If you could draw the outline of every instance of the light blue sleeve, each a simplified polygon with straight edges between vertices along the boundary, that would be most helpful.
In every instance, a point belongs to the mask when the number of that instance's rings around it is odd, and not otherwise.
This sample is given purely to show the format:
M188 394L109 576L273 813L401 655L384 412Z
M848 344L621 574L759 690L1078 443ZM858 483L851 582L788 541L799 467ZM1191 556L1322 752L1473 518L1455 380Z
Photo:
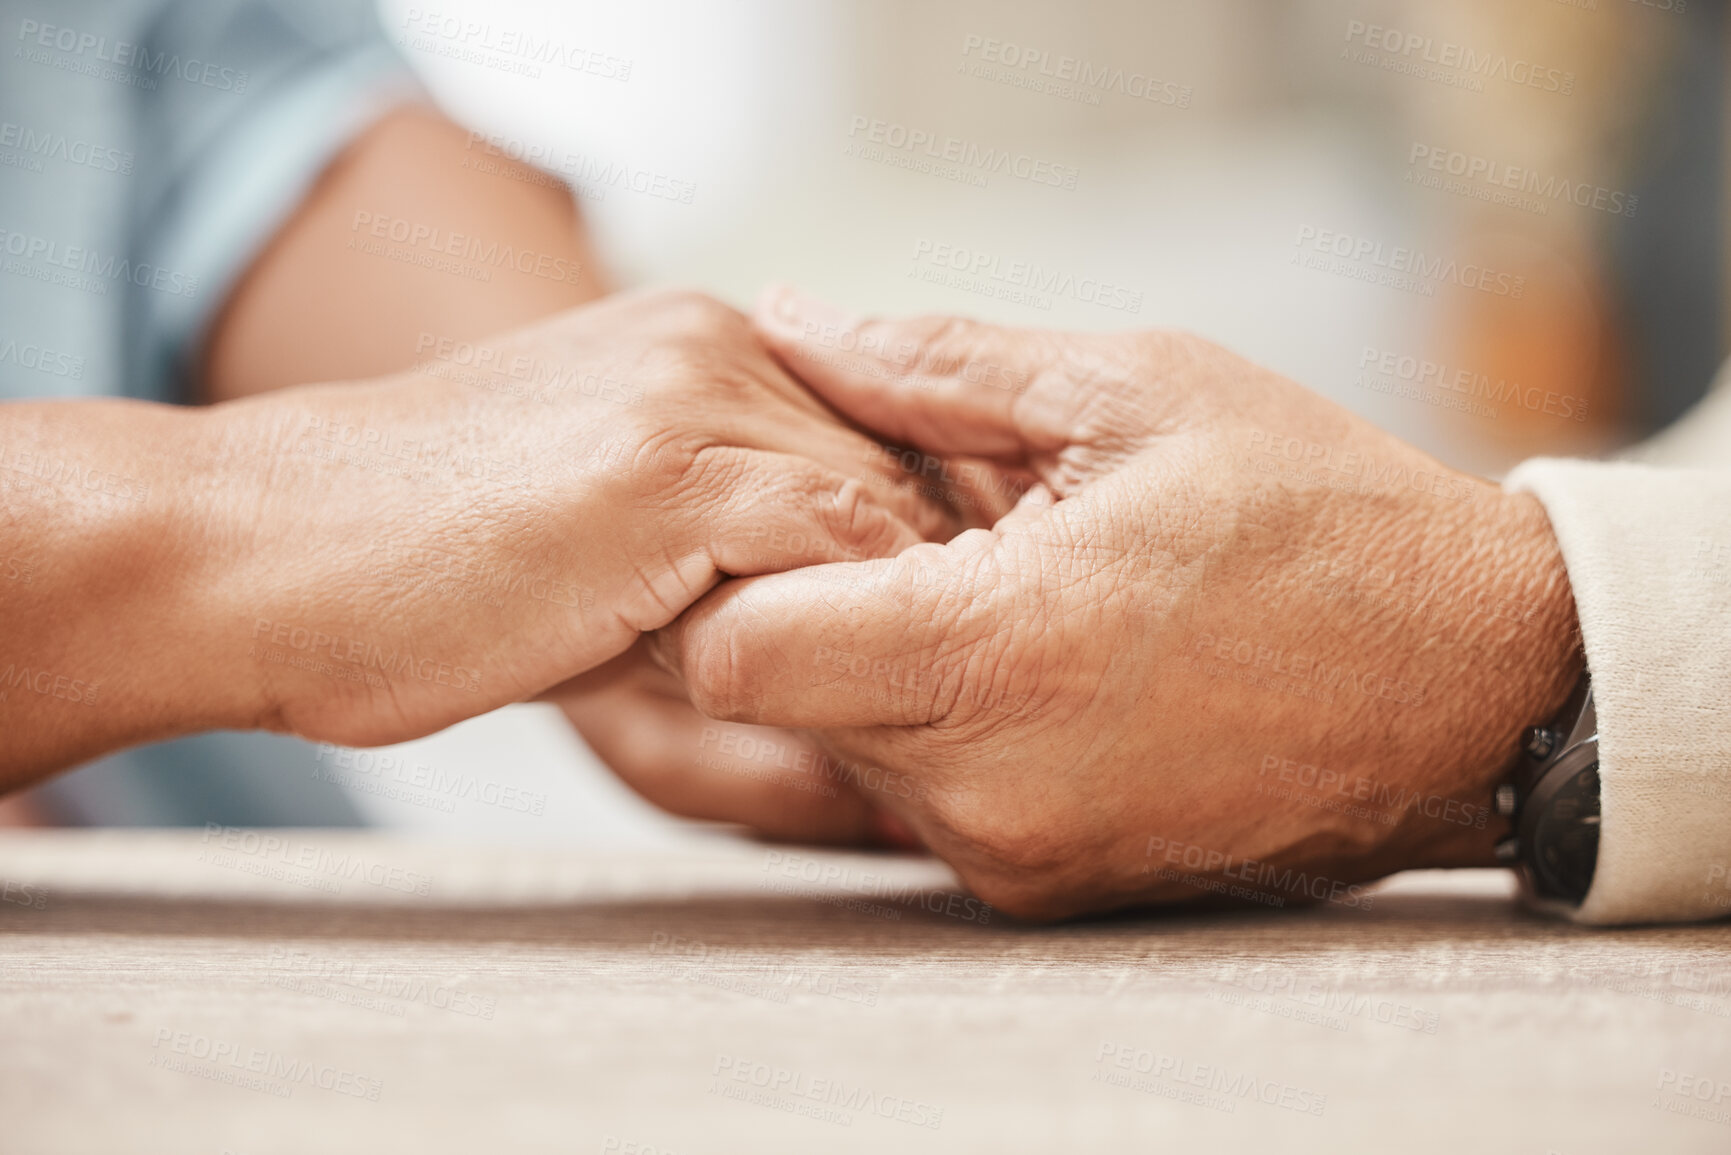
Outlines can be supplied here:
M136 92L137 169L126 230L133 268L170 269L194 291L178 293L131 285L123 314L129 393L160 400L180 400L203 338L234 284L329 164L354 136L391 107L421 95L411 73L386 39L370 3L354 0L176 0L163 6L141 40L140 50L159 70L179 66L173 82Z
M112 0L103 8L81 6L45 15L101 37L105 53L127 62L96 77L43 67L7 79L36 87L31 126L54 124L64 138L100 137L136 157L135 167L108 199L92 200L81 188L109 189L110 174L21 174L17 186L36 197L32 227L59 241L94 243L106 259L111 238L126 252L128 276L109 279L115 291L93 296L13 278L0 289L43 295L42 310L70 348L89 351L118 340L115 362L78 383L85 394L116 393L162 401L183 401L201 343L234 284L328 165L355 135L392 106L422 96L406 65L389 46L368 0ZM74 824L153 825L358 825L363 818L341 787L320 779L312 745L276 735L218 732L116 753L43 785L33 796L54 820ZM66 385L25 371L23 386ZM111 304L118 335L105 330Z

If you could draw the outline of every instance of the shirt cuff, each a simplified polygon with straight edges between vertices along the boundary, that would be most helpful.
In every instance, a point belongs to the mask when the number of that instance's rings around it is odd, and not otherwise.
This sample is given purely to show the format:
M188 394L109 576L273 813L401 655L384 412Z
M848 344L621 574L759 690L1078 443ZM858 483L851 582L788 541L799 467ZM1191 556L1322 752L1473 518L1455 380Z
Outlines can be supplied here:
M1731 549L1731 473L1558 459L1533 459L1510 474L1504 488L1533 494L1544 504L1561 549L1576 602L1598 719L1602 816L1597 866L1590 890L1573 917L1582 923L1603 924L1699 920L1731 914Z

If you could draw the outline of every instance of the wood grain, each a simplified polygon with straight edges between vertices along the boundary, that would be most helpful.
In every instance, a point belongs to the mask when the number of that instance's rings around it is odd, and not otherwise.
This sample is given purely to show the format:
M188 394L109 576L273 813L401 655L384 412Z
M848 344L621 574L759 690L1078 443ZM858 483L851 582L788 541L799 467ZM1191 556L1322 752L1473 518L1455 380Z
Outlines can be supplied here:
M1592 931L1537 918L1511 903L1506 878L1488 871L1405 875L1378 891L1371 908L1165 914L1035 929L951 899L949 875L934 863L731 844L667 855L558 853L415 842L368 834L9 831L0 842L0 1150L7 1152L721 1152L1290 1151L1731 1152L1731 928L1719 925ZM1725 1121L1680 1115L1680 1103Z

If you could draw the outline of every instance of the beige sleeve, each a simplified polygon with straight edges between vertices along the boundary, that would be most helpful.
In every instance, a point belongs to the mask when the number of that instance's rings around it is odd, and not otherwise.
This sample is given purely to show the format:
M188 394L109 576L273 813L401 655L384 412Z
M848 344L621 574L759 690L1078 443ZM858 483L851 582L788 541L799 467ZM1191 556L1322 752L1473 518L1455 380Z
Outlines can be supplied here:
M1561 547L1576 600L1598 715L1603 820L1597 870L1577 920L1602 924L1703 919L1731 915L1731 387L1722 386L1676 426L1614 463L1539 458L1522 464L1504 483L1511 490L1531 492L1544 504Z

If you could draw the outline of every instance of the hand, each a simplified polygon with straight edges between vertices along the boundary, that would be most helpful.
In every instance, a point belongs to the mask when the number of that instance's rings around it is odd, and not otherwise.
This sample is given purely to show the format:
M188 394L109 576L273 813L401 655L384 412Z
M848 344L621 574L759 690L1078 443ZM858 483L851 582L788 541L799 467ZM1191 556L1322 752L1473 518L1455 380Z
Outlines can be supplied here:
M778 728L719 723L696 712L681 681L650 659L642 640L629 651L557 688L546 697L560 706L597 756L644 798L670 812L684 817L744 825L761 837L779 841L844 845L915 846L905 827L872 801L872 789L883 784L851 761L831 755L808 736Z
M46 549L53 581L7 584L8 660L51 672L45 692L0 702L9 737L0 766L18 780L124 744L207 728L259 726L357 746L401 741L547 690L630 649L641 633L665 624L725 575L761 573L814 562L885 555L946 529L945 516L905 487L873 441L844 426L770 359L739 314L696 294L654 294L604 301L477 347L433 348L421 368L380 381L288 389L199 411L112 403L8 408L6 443L32 447L45 460L103 463L106 490L70 500L51 485L9 496L7 553ZM78 613L107 623L100 632L68 627ZM81 699L87 710L52 700L55 684Z
M829 753L809 736L778 728L719 724L694 710L680 681L654 662L642 644L545 695L560 706L597 756L641 795L666 810L686 817L739 824L768 839L814 843L918 848L906 826L872 800L883 792L910 793L905 777L889 779ZM868 453L875 467L893 466L897 488L944 505L956 520L943 522L946 536L963 526L986 526L1007 512L1029 483L1022 477L976 461L942 462L930 455L872 444Z
M973 454L1034 474L1042 483L994 527L878 559L725 583L658 636L657 651L682 674L700 710L719 719L819 728L835 750L919 777L918 800L882 799L984 899L1025 917L1053 917L1147 902L1224 895L1269 904L1366 901L1358 883L1407 866L1489 864L1498 824L1488 806L1522 728L1558 710L1580 670L1572 598L1558 551L1539 504L1450 469L1291 382L1190 335L1153 332L1098 336L1003 329L951 319L861 323L812 302L772 294L755 315L766 342L818 395L867 428L935 454Z
M283 525L300 524L308 553L350 554L331 589L294 589L294 600L319 607L260 613L273 627L255 631L254 644L282 645L282 625L306 625L339 640L369 639L378 622L400 623L417 650L461 671L449 686L423 676L387 677L383 694L288 668L271 682L289 729L370 745L441 727L462 716L542 692L631 648L638 635L668 622L724 575L762 573L818 561L891 554L945 523L938 511L899 487L870 440L842 425L766 355L740 315L711 300L688 294L660 293L602 301L490 344L491 369L454 375L468 357L458 349L389 385L298 392L298 427L272 409L271 422L293 439L272 480ZM340 505L361 525L341 525ZM526 381L538 396L516 396Z

